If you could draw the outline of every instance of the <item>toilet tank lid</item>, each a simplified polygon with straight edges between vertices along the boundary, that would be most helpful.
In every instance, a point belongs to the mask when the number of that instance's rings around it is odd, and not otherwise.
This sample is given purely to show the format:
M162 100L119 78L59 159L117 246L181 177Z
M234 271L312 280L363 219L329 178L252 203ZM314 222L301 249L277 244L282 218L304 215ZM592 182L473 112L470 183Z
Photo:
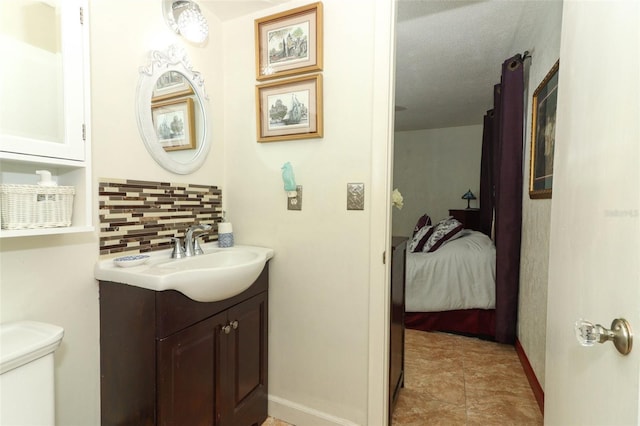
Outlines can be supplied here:
M46 355L56 350L63 336L64 332L63 328L55 325L40 322L30 321L20 321L0 324L0 375Z

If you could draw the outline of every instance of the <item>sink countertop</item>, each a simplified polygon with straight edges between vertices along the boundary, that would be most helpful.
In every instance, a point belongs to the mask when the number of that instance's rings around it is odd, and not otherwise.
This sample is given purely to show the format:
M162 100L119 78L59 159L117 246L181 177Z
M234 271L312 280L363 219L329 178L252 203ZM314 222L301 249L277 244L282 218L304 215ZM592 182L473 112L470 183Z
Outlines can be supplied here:
M241 274L251 281L247 286L251 284L256 277L251 279L257 269L260 272L268 260L274 256L274 249L255 246L237 245L227 248L219 248L217 242L201 244L204 254L180 259L171 259L171 249L146 253L149 257L148 261L137 266L125 267L117 266L112 258L97 261L94 268L94 276L97 280L121 283L156 291L177 290L195 300L207 302L221 299L216 297L204 296L197 294L203 290L194 287L204 287L204 282L222 285L237 278Z

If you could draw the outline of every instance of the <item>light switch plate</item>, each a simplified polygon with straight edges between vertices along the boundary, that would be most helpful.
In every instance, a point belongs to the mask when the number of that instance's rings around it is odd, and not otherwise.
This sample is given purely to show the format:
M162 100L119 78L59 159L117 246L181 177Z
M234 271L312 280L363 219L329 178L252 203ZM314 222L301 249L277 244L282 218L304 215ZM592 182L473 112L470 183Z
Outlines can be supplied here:
M364 210L364 183L347 183L347 210Z
M302 206L302 185L297 185L296 188L297 196L295 197L287 197L287 209L290 210L301 210Z

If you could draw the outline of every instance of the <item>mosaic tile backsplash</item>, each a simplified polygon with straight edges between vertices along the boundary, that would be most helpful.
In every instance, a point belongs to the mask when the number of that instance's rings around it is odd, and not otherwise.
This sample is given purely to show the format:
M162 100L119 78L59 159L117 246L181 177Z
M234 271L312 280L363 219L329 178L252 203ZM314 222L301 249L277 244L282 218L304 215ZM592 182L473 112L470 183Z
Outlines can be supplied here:
M202 236L202 242L217 241L217 224L222 221L221 191L216 186L102 178L99 184L100 256L106 256L117 254L135 254L171 248L171 237L183 238L188 227L194 224L211 224L214 230Z

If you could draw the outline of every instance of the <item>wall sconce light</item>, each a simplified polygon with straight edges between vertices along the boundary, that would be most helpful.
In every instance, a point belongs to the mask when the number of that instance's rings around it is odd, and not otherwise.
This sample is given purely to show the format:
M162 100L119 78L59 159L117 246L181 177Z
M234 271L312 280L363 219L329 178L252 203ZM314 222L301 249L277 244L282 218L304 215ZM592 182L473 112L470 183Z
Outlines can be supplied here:
M208 36L208 24L200 10L199 6L194 2L190 0L163 0L163 12L166 22L171 29L184 37L188 40L195 43L201 43L205 41Z
M470 209L470 201L472 200L476 200L476 196L472 193L470 189L460 198L468 201L467 209Z

